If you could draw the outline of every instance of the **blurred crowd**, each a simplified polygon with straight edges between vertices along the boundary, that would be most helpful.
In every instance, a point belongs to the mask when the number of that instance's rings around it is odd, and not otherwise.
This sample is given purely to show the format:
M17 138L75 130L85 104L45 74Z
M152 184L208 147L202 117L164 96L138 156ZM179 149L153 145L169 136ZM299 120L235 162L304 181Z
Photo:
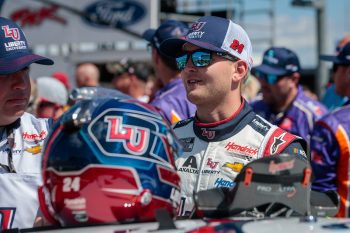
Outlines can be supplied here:
M30 76L31 93L26 111L38 119L45 118L50 119L42 129L35 128L39 124L22 116L23 112L0 122L7 136L3 137L10 149L3 149L1 153L12 151L11 136L16 129L15 123L22 124L30 120L36 130L31 136L31 142L41 142L44 134L48 134L51 123L57 122L63 114L73 106L72 93L76 90L88 87L102 87L122 93L141 104L148 104L158 112L166 124L173 127L175 134L184 146L184 155L174 162L181 178L184 182L181 195L186 201L186 210L182 210L181 214L189 215L193 207L192 194L195 189L201 190L218 186L232 187L232 182L221 182L224 178L232 181L244 165L256 157L279 153L293 154L312 166L315 176L313 190L324 191L335 190L339 192L342 202L338 217L348 216L348 200L349 182L348 162L350 158L349 126L350 120L346 114L349 101L350 59L350 35L346 35L339 41L333 55L323 55L319 59L332 62L333 66L324 96L317 96L310 87L301 85L302 71L298 55L288 47L270 47L262 55L262 63L253 65L251 59L251 43L243 28L231 21L216 17L203 17L203 22L194 23L192 27L175 20L167 20L156 29L144 30L142 37L148 42L150 61L138 61L127 58L107 63L104 68L113 76L109 83L101 83L101 73L97 65L89 62L78 64L73 75L62 69L42 77L31 77L27 72L30 63L51 64L46 58L29 57L27 62L16 64L16 69L0 70L0 76L5 79L14 74L24 77ZM222 169L222 177L210 174L207 180L201 180L196 188L196 179L200 180L203 171L215 170L217 164L224 161L228 152L245 155L238 158L233 158L231 163L240 166L227 172L227 167ZM9 172L22 172L19 164L12 165L12 152L9 152L9 160L0 160L0 167ZM19 54L6 56L11 51L3 50L4 60L18 56L23 60ZM0 22L7 31L6 26L18 27L2 18ZM5 30L5 41L15 36ZM202 172L186 173L187 169L198 169ZM109 121L118 124L116 119L106 118L105 122ZM13 92L26 89L18 85ZM196 161L202 161L203 167L199 168ZM40 225L41 218L36 218L35 223ZM20 101L16 99L14 105L18 106ZM24 135L21 140L28 141ZM233 33L226 32L235 28ZM0 196L0 208L3 201ZM9 125L12 131L7 132ZM4 109L2 114L7 115Z

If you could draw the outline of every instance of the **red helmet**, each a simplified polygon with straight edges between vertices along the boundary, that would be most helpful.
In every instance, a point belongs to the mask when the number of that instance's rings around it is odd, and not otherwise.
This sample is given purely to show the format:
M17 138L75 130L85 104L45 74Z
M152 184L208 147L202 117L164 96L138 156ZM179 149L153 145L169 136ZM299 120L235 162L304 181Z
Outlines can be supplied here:
M122 100L103 98L97 98L92 100L85 100L78 103L65 113L55 125L46 144L43 159L43 185L39 190L39 197L41 209L45 217L54 222L64 226L80 224L89 224L115 222L151 221L155 220L156 209L165 208L171 215L175 216L179 201L179 185L180 179L176 172L174 162L180 150L179 145L171 129L152 106L129 99Z

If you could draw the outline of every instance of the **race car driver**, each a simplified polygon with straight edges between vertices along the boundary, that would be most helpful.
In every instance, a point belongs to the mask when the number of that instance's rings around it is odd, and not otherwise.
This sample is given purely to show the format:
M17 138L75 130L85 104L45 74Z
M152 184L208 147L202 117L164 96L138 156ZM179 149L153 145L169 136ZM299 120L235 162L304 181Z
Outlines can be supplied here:
M175 133L184 146L184 154L176 160L176 166L181 178L181 203L178 215L187 216L194 210L193 193L202 190L218 187L232 187L236 176L244 165L255 159L284 152L296 155L306 159L305 144L304 140L273 125L256 115L241 96L241 87L252 65L252 46L249 38L243 28L229 20L213 16L204 16L194 23L187 36L181 39L168 39L161 44L161 50L171 56L176 57L178 68L182 71L181 75L186 89L188 99L197 107L196 115L186 120L181 121L174 126Z

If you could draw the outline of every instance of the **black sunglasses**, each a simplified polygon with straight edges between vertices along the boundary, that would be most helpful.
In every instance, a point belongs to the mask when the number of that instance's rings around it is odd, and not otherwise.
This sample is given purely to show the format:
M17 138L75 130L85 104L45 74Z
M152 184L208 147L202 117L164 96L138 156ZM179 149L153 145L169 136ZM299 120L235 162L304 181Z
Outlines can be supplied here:
M205 67L209 65L211 63L212 59L212 54L214 54L232 61L238 61L239 59L226 53L208 51L206 50L194 50L196 51L191 51L184 53L183 52L180 56L176 57L176 60L177 66L179 70L183 70L185 68L188 61L189 57L191 57L192 64L196 67Z

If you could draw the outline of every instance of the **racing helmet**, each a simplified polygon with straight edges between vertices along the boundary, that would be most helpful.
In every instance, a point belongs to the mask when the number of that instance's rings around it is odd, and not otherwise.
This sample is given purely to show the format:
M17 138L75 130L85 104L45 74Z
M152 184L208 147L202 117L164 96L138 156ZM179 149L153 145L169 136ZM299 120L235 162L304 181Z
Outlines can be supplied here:
M155 221L156 209L165 209L174 218L180 199L180 179L176 172L174 161L181 152L181 147L169 126L152 106L130 99L95 98L93 99L80 101L65 113L56 123L45 145L42 166L43 185L38 189L40 206L45 217L54 224L65 226L119 222L138 222Z

